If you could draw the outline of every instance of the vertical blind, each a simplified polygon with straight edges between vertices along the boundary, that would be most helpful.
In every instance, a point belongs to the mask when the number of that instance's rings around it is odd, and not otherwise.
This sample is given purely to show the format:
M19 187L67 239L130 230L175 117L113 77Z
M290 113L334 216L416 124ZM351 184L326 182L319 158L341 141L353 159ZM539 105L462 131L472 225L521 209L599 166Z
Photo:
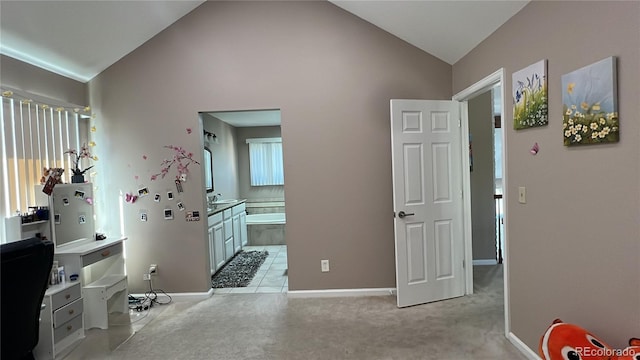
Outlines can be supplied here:
M250 174L251 182L251 186L284 185L284 178L282 148L282 142L281 138L261 138L259 139L246 139L249 146Z
M2 96L0 110L0 154L1 158L0 179L0 218L2 222L0 228L4 238L4 218L11 216L17 211L26 212L29 206L35 206L35 185L40 184L40 180L43 175L43 168L49 168L56 167L65 169L63 176L63 182L70 182L70 175L71 159L64 152L71 148L79 149L81 143L86 141L88 137L88 121L80 121L80 115L63 107L55 107L41 104L37 104L30 100L23 100Z

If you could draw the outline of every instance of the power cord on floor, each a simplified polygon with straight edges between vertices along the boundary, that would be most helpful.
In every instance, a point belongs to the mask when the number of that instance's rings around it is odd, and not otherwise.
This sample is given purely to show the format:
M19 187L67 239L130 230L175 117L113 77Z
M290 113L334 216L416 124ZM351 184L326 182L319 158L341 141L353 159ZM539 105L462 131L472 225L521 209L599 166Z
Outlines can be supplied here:
M152 285L152 281L150 278L149 282L149 286L150 288L149 292L145 293L145 296L150 297L152 301L152 303L155 303L159 305L166 305L172 302L172 297L165 292L164 290L160 289L156 289L154 290ZM162 302L157 299L158 297L158 293L162 294L168 298L168 300L164 302Z
M166 305L172 302L172 297L165 292L164 290L160 289L154 289L152 284L152 280L149 278L149 291L145 292L145 296L137 298L133 296L129 295L129 309L135 310L139 312L149 310L154 304L161 305ZM159 293L167 297L169 299L166 301L161 301L157 298Z

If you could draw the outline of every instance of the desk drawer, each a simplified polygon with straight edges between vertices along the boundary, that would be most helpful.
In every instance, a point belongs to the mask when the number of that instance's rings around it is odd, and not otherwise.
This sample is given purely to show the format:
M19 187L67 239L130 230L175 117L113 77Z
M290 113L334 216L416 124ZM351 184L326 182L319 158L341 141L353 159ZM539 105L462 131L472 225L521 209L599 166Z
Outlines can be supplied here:
M112 256L122 253L122 243L118 243L110 246L106 248L95 251L83 256L82 257L82 266L85 267L99 261Z
M58 343L63 339L68 336L80 329L83 329L82 318L84 317L80 316L76 316L67 322L62 324L58 327L54 329L54 343Z
M80 298L81 296L81 292L80 281L78 283L55 294L51 296L52 307L51 311L55 311L55 310Z
M77 299L77 300L59 309L54 311L53 316L54 322L53 327L60 327L58 326L65 323L69 320L82 314L83 308L83 299Z

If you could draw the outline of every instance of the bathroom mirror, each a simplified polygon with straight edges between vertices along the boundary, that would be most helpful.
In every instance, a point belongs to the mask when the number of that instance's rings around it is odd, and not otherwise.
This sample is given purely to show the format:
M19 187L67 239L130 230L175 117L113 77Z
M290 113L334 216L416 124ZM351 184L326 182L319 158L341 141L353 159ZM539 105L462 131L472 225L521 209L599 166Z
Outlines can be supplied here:
M204 149L203 164L204 174L205 180L204 178L205 189L207 193L213 192L214 188L213 183L213 173L212 154L209 148L205 146Z

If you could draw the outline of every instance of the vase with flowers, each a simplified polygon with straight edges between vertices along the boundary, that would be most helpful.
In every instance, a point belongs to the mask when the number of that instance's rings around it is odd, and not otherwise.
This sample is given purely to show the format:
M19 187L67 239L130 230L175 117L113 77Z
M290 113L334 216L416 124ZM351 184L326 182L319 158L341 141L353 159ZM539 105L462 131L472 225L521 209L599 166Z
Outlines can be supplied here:
M73 165L71 169L73 174L71 179L73 183L85 183L84 174L93 167L93 165L83 169L80 169L80 159L90 159L94 161L98 161L97 156L91 154L89 148L86 144L82 144L84 145L78 150L74 149L70 149L64 152L69 155Z

